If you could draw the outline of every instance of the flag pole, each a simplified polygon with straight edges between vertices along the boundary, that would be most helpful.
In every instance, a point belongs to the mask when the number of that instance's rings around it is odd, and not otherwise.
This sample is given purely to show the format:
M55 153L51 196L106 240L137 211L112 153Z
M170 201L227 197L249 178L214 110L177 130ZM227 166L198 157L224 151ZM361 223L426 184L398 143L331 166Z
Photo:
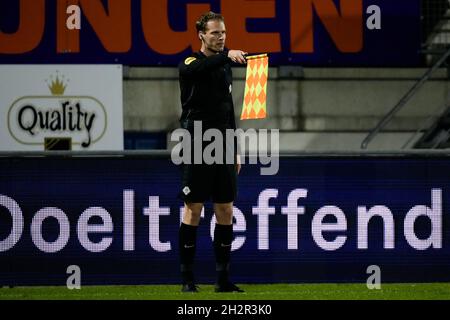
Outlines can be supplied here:
M268 56L267 54L262 54L258 55L248 56L246 58L247 60L252 59L264 58Z

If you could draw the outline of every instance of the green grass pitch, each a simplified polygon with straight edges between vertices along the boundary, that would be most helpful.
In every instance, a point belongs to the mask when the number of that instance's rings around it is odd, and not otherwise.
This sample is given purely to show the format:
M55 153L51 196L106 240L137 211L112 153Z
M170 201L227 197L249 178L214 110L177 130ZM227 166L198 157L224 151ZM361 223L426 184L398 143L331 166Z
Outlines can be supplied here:
M70 290L65 287L32 287L0 288L0 300L137 300L339 300L343 299L350 300L450 300L450 283L420 283L416 284L382 284L380 289L369 290L365 284L282 284L260 285L240 284L246 293L214 293L213 285L199 285L201 291L197 293L181 293L178 285L107 286L82 286L80 290Z

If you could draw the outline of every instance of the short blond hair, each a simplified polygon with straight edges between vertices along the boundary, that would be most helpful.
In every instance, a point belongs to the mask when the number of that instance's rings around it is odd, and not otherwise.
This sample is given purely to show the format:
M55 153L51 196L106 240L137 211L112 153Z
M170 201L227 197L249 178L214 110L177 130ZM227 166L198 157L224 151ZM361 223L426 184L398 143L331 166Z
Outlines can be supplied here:
M215 21L213 20L225 22L224 21L224 17L220 14L215 13L211 11L208 12L203 14L196 23L196 26L197 32L205 32L207 28L207 23L210 21Z

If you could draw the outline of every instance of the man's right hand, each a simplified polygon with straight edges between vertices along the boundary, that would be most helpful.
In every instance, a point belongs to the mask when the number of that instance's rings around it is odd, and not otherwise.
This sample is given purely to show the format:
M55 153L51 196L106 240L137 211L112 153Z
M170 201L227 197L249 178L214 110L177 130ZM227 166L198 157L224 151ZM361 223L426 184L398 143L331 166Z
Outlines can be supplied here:
M233 62L241 64L246 64L247 62L245 58L245 54L246 55L249 53L239 50L229 50L228 55L228 56Z

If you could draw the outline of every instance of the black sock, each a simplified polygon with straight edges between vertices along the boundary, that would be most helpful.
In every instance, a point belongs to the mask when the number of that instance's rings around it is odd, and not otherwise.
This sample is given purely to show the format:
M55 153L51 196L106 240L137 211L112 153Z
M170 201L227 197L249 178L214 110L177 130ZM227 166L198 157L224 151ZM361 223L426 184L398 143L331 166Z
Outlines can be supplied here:
M228 282L230 258L231 252L231 246L233 238L233 230L232 225L222 225L216 224L214 234L214 248L216 260L217 281L219 284Z
M197 226L193 226L182 223L179 230L179 248L181 271L182 279L183 283L189 283L194 281L193 268L194 261L196 248Z

